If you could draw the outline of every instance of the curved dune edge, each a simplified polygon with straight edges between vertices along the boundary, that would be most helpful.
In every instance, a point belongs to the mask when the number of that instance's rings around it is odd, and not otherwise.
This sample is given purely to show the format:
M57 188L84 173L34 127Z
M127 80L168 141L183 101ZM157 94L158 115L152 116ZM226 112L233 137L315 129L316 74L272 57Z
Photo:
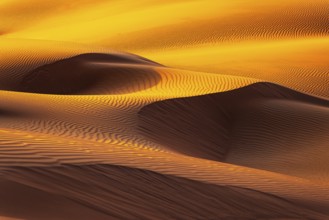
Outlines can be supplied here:
M0 89L22 92L46 94L71 95L77 95L114 94L129 93L146 89L155 85L160 81L160 75L152 68L160 65L146 59L127 54L102 54L92 53L90 54L82 54L69 58L57 61L53 63L41 66L21 76L21 80L17 80L16 84L9 88L5 87ZM6 82L1 83L6 85Z
M265 81L275 83L303 92L313 95L329 98L328 55L328 48L329 37L322 38L310 38L294 40L270 41L259 42L255 41L239 44L234 44L230 46L213 45L211 44L180 49L173 49L166 52L136 51L139 54L155 60L167 66L183 69L204 72L210 72L219 74L223 74L256 78ZM184 60L179 58L184 56Z
M192 97L164 100L147 105L139 111L139 131L149 139L165 146L171 150L195 157L199 157L212 160L220 161L293 175L314 180L328 181L328 163L326 159L329 155L327 148L329 128L329 101L306 95L278 85L269 83L257 83L238 89L225 92Z
M105 216L112 219L130 219L134 218L149 219L190 219L219 218L223 219L242 218L314 218L318 219L325 218L326 215L313 211L302 205L297 205L279 197L247 189L235 187L214 185L169 175L160 174L150 171L119 166L99 165L91 165L87 166L37 167L12 168L5 172L5 178L14 183L9 186L5 180L0 182L3 187L0 193L4 196L8 195L6 188L16 189L17 195L11 197L10 203L1 204L0 214L12 217L29 217L37 220L49 216L60 219L58 215L67 212L74 216L75 212L80 210L85 212L83 218L87 218L94 215L98 219L105 219ZM47 209L41 210L32 204L29 209L24 211L22 216L14 211L10 212L9 208L19 203L23 204L28 201L18 200L29 194L39 201L40 197L52 198L56 201L49 202L61 201L54 204L57 209L64 205L65 210L57 214L45 213ZM77 203L65 202L66 198ZM88 208L81 208L80 203ZM69 219L67 215L64 219Z

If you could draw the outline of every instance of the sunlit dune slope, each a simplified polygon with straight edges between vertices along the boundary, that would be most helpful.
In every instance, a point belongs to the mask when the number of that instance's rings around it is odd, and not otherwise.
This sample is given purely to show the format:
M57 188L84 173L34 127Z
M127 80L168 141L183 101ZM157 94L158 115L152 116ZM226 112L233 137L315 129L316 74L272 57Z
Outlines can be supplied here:
M262 79L268 81L277 83L300 91L329 98L328 55L329 38L313 38L311 39L306 39L290 40L242 43L231 46L219 46L199 47L182 50L173 50L164 55L154 53L155 60L164 64L169 64L180 68L206 71L237 76L245 76ZM186 58L190 63L185 63L180 57ZM151 54L146 57L152 57Z
M42 8L37 10L33 7L25 7L16 1L6 1L0 5L4 25L0 30L4 38L36 39L85 43L120 50L131 52L141 55L165 65L197 71L202 71L258 78L277 83L308 93L328 97L328 64L328 21L329 0L273 1L260 2L255 0L245 1L238 0L228 1L207 0L185 1L155 1L147 0L136 2L129 0L108 2L104 1L97 1L91 5L91 1L84 1L79 4L68 3L61 1L55 6L34 0ZM6 24L17 24L17 16L7 15L10 11L19 12L26 8L19 16L25 21L12 27L18 27L13 30L9 30ZM36 16L31 17L32 10Z

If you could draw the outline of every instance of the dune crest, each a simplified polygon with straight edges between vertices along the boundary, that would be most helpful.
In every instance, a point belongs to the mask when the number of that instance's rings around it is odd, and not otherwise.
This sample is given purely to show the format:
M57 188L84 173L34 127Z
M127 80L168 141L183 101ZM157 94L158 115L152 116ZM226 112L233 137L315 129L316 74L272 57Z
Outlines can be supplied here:
M136 56L125 54L99 54L93 53L91 54L83 54L41 66L27 73L13 90L23 92L47 94L78 95L89 94L89 95L104 94L116 94L127 93L142 90L152 86L157 83L160 79L159 75L152 68L152 66L159 66L158 64Z

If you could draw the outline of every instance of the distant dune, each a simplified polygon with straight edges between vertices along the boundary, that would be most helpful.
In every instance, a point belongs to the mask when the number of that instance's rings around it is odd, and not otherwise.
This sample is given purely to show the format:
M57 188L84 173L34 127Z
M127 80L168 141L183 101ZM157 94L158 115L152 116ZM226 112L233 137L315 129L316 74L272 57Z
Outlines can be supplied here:
M160 79L159 75L151 69L154 66L160 66L152 62L131 55L109 54L84 54L42 66L26 74L14 90L16 91L47 94L64 94L68 95L77 94L116 94L134 92L134 90L146 89L157 83ZM139 88L142 84L144 88Z
M86 0L77 2L33 0L29 1L6 0L0 2L0 220L53 220L162 219L238 220L265 219L306 219L329 220L329 57L328 0L256 1L181 0L177 1L129 0L116 1Z

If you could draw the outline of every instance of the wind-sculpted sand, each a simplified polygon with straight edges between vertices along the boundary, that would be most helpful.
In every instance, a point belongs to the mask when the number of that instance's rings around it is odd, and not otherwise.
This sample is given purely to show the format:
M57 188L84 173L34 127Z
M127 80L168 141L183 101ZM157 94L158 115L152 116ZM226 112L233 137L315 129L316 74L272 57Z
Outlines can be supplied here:
M33 0L28 3L16 0L4 0L0 5L0 219L8 220L83 219L225 219L329 219L329 116L328 19L329 1L269 1L262 3L255 1L189 1L92 1L86 0L75 3Z

